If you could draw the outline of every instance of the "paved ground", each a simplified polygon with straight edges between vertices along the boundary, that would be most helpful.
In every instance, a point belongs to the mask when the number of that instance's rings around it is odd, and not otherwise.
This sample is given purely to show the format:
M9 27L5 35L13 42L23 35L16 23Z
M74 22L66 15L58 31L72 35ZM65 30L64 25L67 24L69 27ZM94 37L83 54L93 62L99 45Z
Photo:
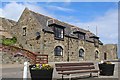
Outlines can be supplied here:
M21 78L22 78L23 74L23 64L5 64L7 65L2 65L2 67L0 67L1 70L2 68L2 77L5 78L9 78L8 80L10 80L10 79L11 77L12 79L11 80L14 80L13 78L16 78L18 79L19 77L21 80L24 80L22 79ZM102 76L91 78L87 78L84 80L104 80L102 79L109 80L119 80L118 77L119 75L117 74L120 74L120 61L119 64L116 62L115 63L115 71L113 76ZM55 69L54 68L53 77L55 80L57 79L55 78L61 78L61 75L58 75ZM28 78L30 78L30 73L28 69ZM87 76L90 74L85 74ZM97 64L96 67L97 68L98 68ZM75 76L77 75L73 75L71 76ZM2 80L6 80L8 79L4 79ZM95 75L97 74L92 74ZM51 64L53 64L52 62Z

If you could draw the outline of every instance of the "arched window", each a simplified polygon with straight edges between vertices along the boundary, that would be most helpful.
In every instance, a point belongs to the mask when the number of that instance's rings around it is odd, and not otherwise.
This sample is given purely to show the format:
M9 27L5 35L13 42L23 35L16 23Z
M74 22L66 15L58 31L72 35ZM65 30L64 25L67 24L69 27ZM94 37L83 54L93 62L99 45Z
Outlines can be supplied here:
M81 49L79 51L79 57L85 58L84 57L84 51L85 50Z
M54 50L55 57L56 56L62 56L63 54L63 48L60 46L56 46Z
M96 49L95 54L95 59L98 59L99 57L99 53Z

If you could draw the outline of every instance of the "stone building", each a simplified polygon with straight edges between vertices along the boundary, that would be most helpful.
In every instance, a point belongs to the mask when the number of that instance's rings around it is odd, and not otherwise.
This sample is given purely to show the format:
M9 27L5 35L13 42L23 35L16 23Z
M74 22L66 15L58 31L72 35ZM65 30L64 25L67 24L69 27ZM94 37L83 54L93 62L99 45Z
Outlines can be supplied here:
M3 18L0 17L0 37L5 38L3 37L8 38L12 38L11 31L11 27L17 23L15 21Z
M16 24L8 29L12 35L13 36L17 37L17 43L15 46L29 50L36 53L43 54L48 54L48 58L49 62L70 61L74 61L91 60L101 60L116 59L117 57L117 45L115 44L109 44L105 45L100 41L99 37L94 34L91 32L67 23L59 21L59 20L34 12L26 8L25 9L21 16Z

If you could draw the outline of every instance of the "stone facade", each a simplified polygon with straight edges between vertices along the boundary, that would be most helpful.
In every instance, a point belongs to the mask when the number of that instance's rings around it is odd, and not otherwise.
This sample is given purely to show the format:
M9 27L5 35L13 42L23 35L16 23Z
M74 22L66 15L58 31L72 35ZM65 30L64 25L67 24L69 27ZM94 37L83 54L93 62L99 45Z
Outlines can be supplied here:
M48 54L49 62L53 62L68 61L75 61L90 60L102 60L107 59L105 60L112 59L116 59L117 57L117 45L113 44L103 45L103 44L96 35L95 35L89 31L82 29L77 27L60 21L34 12L26 8L17 23L17 24L10 28L11 32L10 32L12 35L17 37L17 43L15 46L19 47L24 48L33 52L41 54ZM53 27L47 25L48 21L48 20L52 19L54 23L60 26L61 26L65 27L64 32L64 38L63 40L59 40L55 39L55 33L53 29ZM63 50L63 55L59 56L55 56L55 47L57 46L61 46ZM78 38L77 34L74 34L75 31L85 33L85 40L78 39ZM80 52L79 51L81 48L84 52L84 56L83 57L79 57ZM95 38L97 38L98 42L98 46L95 46L95 43L94 38ZM36 33L39 33L39 39L36 39ZM97 59L96 59L95 55L97 51ZM106 56L105 58L105 54L107 54ZM92 37L94 37L93 38L89 38Z

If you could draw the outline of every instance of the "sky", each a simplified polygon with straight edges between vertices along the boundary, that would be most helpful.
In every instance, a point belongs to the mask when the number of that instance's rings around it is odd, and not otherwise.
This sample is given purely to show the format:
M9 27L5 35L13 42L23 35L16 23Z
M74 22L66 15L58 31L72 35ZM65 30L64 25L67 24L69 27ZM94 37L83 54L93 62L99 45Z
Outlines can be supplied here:
M118 43L118 2L71 2L68 0L70 2L2 2L2 5L0 7L0 17L3 17L17 21L20 17L20 16L25 8L26 7L31 10L39 13L42 14L52 17L61 21L66 22L70 24L75 25L79 27L90 31L96 34L96 26L97 28L97 36L99 36L101 41L105 44L117 44L117 43L119 44L120 42Z

